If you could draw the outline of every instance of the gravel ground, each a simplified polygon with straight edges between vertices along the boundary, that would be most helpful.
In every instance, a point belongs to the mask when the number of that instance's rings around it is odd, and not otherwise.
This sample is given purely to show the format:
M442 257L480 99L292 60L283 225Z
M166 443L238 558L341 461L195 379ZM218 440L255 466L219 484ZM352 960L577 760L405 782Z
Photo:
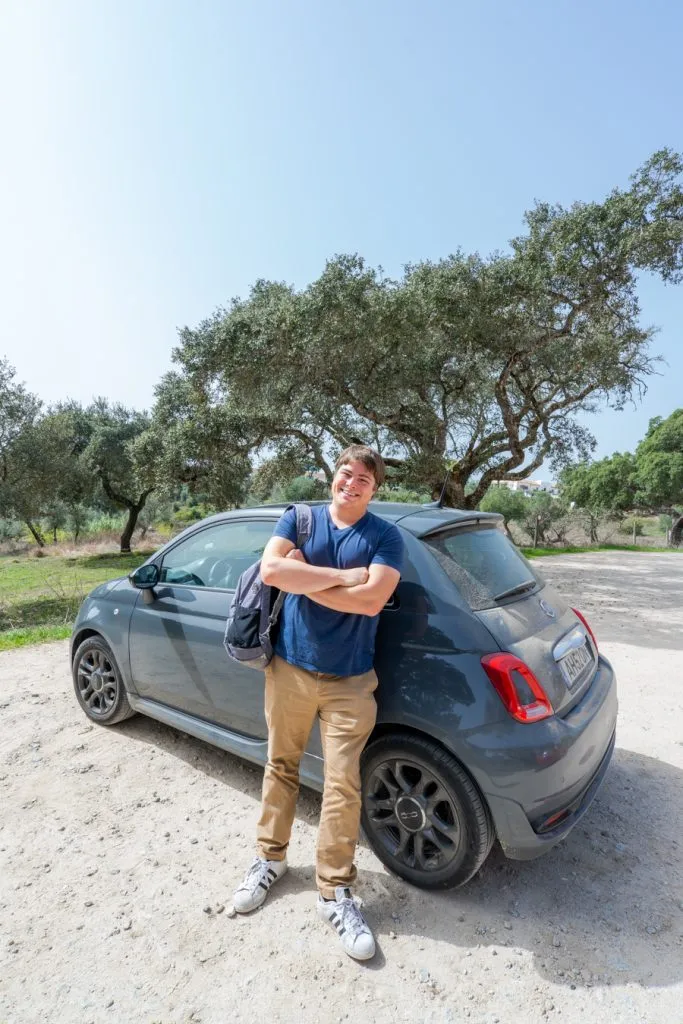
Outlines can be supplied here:
M72 696L65 642L0 654L0 1024L135 1022L224 1024L228 1022L439 1022L494 1024L564 1022L676 1024L683 1021L683 893L681 861L683 806L683 707L680 660L683 643L683 556L607 553L546 559L538 563L548 580L586 612L619 676L621 709L616 752L612 766L593 808L566 842L539 861L508 863L496 847L481 873L465 889L434 895L414 889L388 874L367 847L359 848L359 893L378 940L379 953L369 965L356 964L340 952L335 936L316 917L313 863L319 796L302 792L290 854L291 869L260 911L248 918L231 917L230 893L252 855L262 773L233 757L140 716L110 730L89 725Z

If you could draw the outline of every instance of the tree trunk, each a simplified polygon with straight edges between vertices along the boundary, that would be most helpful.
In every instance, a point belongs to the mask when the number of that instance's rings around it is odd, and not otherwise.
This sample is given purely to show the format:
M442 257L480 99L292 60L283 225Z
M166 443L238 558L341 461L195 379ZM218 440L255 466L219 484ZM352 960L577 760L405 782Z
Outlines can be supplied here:
M120 540L120 553L130 553L130 543L137 523L138 517L154 488L150 487L140 493L138 499L134 501L115 491L105 472L100 468L99 475L104 491L108 498L119 506L128 509L128 519Z
M462 483L451 475L449 475L446 481L442 479L438 484L435 480L431 488L432 500L437 501L442 498L442 503L444 507L460 509L465 509L471 507L467 502Z
M44 548L45 545L45 541L40 532L38 528L33 524L31 520L27 519L26 518L25 523L28 528L33 536L36 542L40 548Z
M683 516L682 516L673 522L671 532L671 545L677 547L683 543Z
M137 505L130 505L128 509L128 518L123 532L120 539L120 549L121 553L130 553L131 549L130 544L137 522L140 511L143 506Z

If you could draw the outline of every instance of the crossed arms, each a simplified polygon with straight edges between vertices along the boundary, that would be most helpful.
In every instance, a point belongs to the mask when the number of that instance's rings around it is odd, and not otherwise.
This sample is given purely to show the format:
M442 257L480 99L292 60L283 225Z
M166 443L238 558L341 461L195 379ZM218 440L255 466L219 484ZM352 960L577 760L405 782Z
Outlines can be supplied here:
M261 576L264 583L275 586L288 593L304 595L316 603L335 611L372 616L378 615L395 589L400 577L398 570L382 564L371 564L369 568L339 569L309 565L292 542L280 537L272 537L266 546L261 563Z

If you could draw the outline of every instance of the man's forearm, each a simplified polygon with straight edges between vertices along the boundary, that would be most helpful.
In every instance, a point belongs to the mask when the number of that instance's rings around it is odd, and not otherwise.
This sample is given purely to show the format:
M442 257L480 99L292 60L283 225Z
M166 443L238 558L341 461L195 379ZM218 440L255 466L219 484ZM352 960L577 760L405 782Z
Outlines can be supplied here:
M310 565L297 559L284 557L275 557L263 561L261 568L261 577L264 583L274 586L288 593L295 594L312 594L332 588L343 590L348 589L340 586L341 570L334 568L323 567Z
M314 593L309 591L306 596L312 601L332 610L347 613L371 616L378 614L381 609L377 607L377 598L366 584L353 587L341 587L337 586Z

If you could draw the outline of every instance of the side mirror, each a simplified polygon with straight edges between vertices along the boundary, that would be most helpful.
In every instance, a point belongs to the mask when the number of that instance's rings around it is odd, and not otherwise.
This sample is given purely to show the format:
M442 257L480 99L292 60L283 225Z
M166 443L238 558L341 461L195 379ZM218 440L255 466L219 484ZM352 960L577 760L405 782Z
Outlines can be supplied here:
M159 568L155 563L150 563L142 566L133 571L129 576L129 580L134 587L143 590L150 590L158 585L160 575Z

